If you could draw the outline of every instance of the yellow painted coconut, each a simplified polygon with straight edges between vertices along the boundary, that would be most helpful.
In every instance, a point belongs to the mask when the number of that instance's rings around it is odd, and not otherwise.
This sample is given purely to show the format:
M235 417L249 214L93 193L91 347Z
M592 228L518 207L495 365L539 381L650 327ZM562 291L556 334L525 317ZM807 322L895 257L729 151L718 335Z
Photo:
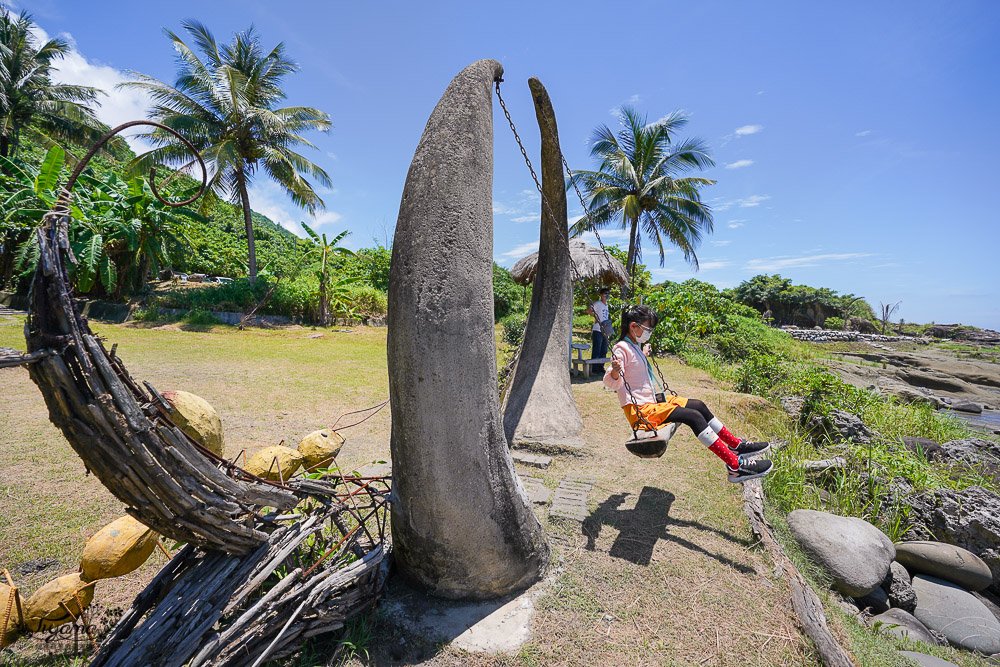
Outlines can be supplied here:
M110 523L93 535L85 546L81 560L81 576L86 582L121 576L135 570L147 560L154 549L158 538L157 533L130 516L125 516Z
M284 446L279 445L265 448L251 456L246 463L245 470L259 477L273 481L287 480L296 472L303 462L303 457L298 451Z
M303 465L307 470L323 464L323 467L328 467L334 457L338 455L345 441L343 437L335 431L324 429L309 433L299 444L297 448L303 459Z
M208 449L220 456L224 456L225 446L221 420L213 407L201 397L185 391L163 391L162 395L172 407L171 418L177 426Z
M0 627L0 646L8 646L14 643L20 635L20 619L17 600L13 599L14 595L14 589L4 583L0 583L0 624L4 623L4 618L10 604L10 615L5 626Z
M24 619L26 628L32 632L44 631L71 621L80 614L80 606L77 601L77 597L85 610L94 598L94 585L84 582L78 572L60 577L44 585L24 602Z

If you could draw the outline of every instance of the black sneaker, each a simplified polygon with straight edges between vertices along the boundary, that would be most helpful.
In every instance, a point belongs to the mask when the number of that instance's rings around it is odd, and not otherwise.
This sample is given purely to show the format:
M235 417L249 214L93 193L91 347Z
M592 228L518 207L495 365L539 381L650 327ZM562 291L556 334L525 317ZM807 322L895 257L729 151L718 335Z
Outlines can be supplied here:
M727 465L728 477L729 482L736 483L742 483L754 479L760 478L768 474L773 469L773 463L769 460L747 460L740 456L738 468L734 469Z
M741 439L739 445L735 447L729 447L731 451L740 456L748 457L757 456L766 452L770 449L770 442L752 442Z

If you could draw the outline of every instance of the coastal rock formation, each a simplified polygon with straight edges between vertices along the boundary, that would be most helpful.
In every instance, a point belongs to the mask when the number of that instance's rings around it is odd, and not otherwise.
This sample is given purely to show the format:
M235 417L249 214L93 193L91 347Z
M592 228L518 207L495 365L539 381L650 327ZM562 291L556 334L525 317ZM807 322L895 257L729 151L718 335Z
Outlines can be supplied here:
M989 589L995 593L1000 593L998 585L1000 570L1000 496L981 487L973 486L960 491L948 489L940 489L906 497L904 501L912 507L910 517L914 525L906 537L916 539L934 539L961 547L973 553L983 560L990 569L994 583Z
M523 339L505 403L503 418L504 429L511 446L539 444L549 446L577 448L585 445L580 435L584 427L571 388L567 365L567 343L571 338L573 299L569 246L566 191L555 116L548 94L539 80L533 77L529 82L541 136L541 163L543 195L538 262L533 284L532 298Z
M542 576L550 553L525 491L516 475L500 419L496 366L492 284L493 238L492 204L493 150L492 86L503 70L496 60L480 60L467 67L452 80L427 122L406 178L393 244L388 297L388 366L392 421L390 448L393 464L392 536L397 567L407 581L437 596L464 599L491 598L528 586Z
M890 570L885 580L882 584L882 588L886 591L891 606L911 613L916 605L916 595L912 588L910 575L904 566L898 562L894 561L890 565Z

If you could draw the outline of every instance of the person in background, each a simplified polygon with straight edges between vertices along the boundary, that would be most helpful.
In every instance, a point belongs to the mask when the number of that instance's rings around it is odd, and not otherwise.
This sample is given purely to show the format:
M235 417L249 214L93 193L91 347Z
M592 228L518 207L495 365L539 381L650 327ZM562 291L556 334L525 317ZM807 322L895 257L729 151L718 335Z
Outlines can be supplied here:
M603 286L599 293L599 299L589 306L587 311L595 320L592 329L592 336L591 359L606 358L608 351L608 341L601 329L600 323L611 318L608 303L611 289ZM603 364L594 364L591 372L604 373L605 369Z

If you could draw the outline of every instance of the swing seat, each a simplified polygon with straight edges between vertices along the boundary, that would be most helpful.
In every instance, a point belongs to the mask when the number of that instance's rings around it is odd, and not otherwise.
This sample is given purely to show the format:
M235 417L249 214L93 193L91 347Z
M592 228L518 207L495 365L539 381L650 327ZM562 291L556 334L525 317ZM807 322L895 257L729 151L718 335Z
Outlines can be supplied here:
M628 451L639 458L659 458L665 453L670 439L676 431L679 425L675 423L671 423L655 431L638 430L626 441L625 446Z

